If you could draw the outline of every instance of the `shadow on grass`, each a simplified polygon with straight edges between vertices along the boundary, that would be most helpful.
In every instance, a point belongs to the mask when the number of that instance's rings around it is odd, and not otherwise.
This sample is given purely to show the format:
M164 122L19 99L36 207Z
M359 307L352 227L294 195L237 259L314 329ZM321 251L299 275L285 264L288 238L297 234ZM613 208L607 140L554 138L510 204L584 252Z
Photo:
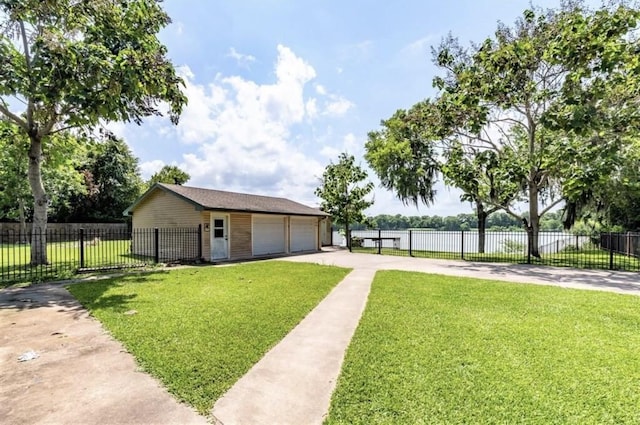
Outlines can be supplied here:
M77 301L65 287L65 285L83 284L83 297L90 306L105 307L124 312L128 310L128 304L136 295L105 295L110 288L126 283L143 283L158 275L168 273L165 269L160 271L138 272L115 277L99 276L90 278L96 280L79 280L48 284L36 284L25 287L17 287L0 290L0 310L27 310L41 308L60 308L66 311L85 311L85 307Z

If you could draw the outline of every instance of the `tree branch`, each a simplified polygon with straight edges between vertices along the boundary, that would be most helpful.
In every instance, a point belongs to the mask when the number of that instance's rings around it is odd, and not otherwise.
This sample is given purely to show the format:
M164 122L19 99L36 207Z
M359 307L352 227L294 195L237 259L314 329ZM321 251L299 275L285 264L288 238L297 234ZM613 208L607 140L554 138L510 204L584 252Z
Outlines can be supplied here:
M24 130L28 132L28 125L26 121L21 118L17 115L13 113L2 103L0 103L0 112L10 119L14 122Z
M553 202L548 206L541 211L539 215L542 216L548 212L554 207L563 201L563 200L561 197Z
M54 106L49 112L47 115L49 115L49 118L45 125L40 128L39 127L38 133L40 137L43 137L52 134L52 130L56 123L59 117L59 116L56 111Z
M28 101L26 116L27 116L27 124L30 131L33 127L33 120L34 106L32 98L32 72L31 61L27 36L24 21L20 20L19 24L22 38L23 42L24 53L27 72L29 80L29 90L30 92L27 97Z

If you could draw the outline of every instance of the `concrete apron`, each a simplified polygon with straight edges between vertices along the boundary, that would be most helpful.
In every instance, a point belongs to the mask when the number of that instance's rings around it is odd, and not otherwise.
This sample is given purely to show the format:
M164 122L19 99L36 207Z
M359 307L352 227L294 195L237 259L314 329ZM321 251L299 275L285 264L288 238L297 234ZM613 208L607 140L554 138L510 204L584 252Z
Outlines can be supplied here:
M238 424L321 424L329 409L330 399L340 372L345 353L364 309L375 271L371 269L356 269L349 274L306 318L256 364L220 399L215 403L212 414L217 422L225 425Z
M107 334L100 325L63 287L54 285L38 285L27 288L0 290L0 424L140 424L144 423L163 424L207 424L206 419L187 406L178 402L152 377L139 371L134 359L121 345ZM18 356L33 350L40 357L19 363Z

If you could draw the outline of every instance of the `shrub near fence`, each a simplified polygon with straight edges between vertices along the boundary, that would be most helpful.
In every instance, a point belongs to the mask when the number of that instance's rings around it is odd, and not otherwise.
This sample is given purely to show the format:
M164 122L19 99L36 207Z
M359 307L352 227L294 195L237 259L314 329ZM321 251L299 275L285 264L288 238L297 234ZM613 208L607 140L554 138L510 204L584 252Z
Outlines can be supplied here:
M607 233L595 238L590 236L561 232L539 232L539 258L530 253L526 232L486 232L483 244L478 231L437 231L412 229L399 231L381 230L351 231L354 252L361 252L429 258L492 262L504 262L600 269L640 271L640 234L619 234Z
M30 265L31 247L29 243L32 233L24 234L10 230L0 231L0 281L2 285L23 281L40 281L69 277L80 272L125 268L142 267L159 262L188 262L200 260L202 256L202 227L184 228L137 229L132 231L125 228L116 229L110 228L79 229L71 231L48 229L46 233L48 265ZM19 243L24 240L28 243Z

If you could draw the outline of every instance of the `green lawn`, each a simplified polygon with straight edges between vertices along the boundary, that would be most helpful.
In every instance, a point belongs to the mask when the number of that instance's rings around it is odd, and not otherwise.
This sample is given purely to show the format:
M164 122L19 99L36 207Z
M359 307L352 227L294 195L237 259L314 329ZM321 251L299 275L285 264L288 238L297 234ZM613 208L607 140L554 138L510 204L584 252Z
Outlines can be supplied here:
M6 244L0 245L0 287L7 286L19 281L40 281L50 279L70 277L75 274L80 267L80 244L76 242L55 242L47 244L47 255L50 265L33 267L29 266L31 250L29 244ZM140 264L150 259L146 258L139 258L130 254L130 240L103 240L95 244L85 242L84 253L84 268L109 267Z
M349 348L326 424L638 424L640 418L640 297L539 286L391 271L377 273L364 315Z
M135 356L142 368L161 380L171 393L195 407L200 413L207 414L216 400L309 313L350 270L335 267L272 261L221 267L189 268L167 272L124 277L106 281L78 284L67 287L71 292ZM136 314L126 314L135 309Z
M578 251L566 251L553 254L545 254L539 259L531 256L531 264L591 269L610 269L610 252L603 250L591 249ZM490 253L486 254L470 253L465 253L463 260L483 262L504 262L522 264L527 264L527 255L517 253ZM613 269L617 270L640 271L640 259L614 253L613 260ZM412 250L412 256L418 258L443 259L462 260L460 253L435 251L424 251ZM409 251L390 248L381 248L381 255L390 255L409 256ZM353 252L377 254L377 248L359 248L353 248Z

